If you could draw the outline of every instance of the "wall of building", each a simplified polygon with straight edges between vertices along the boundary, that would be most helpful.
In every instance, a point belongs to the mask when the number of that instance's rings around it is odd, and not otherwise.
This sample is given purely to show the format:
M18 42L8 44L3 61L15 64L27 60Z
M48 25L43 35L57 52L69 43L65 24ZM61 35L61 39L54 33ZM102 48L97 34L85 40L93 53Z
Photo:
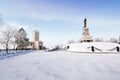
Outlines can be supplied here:
M32 39L33 45L33 49L37 50L41 50L43 46L43 42L41 41L39 41L39 31L35 30L32 32Z
M32 41L39 41L39 31L36 31L36 30L32 32Z
M39 50L40 49L39 46L39 41L34 41L34 49Z

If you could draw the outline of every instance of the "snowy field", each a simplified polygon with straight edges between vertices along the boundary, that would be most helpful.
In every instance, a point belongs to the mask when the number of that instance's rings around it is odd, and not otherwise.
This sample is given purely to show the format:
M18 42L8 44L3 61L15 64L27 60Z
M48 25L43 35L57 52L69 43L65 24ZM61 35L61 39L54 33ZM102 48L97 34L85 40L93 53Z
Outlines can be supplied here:
M35 51L27 54L21 55L3 59L0 60L0 80L120 80L120 53L109 53L104 54L92 53L75 53L63 51L46 52L42 51Z

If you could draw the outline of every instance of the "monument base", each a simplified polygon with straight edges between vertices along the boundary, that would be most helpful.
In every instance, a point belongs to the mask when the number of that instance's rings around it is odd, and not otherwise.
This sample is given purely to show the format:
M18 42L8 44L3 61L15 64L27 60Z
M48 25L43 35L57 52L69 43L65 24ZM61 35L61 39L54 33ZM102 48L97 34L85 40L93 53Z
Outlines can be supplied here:
M84 36L86 37L82 37L80 40L81 44L83 42L93 42L93 41L92 37L88 36Z

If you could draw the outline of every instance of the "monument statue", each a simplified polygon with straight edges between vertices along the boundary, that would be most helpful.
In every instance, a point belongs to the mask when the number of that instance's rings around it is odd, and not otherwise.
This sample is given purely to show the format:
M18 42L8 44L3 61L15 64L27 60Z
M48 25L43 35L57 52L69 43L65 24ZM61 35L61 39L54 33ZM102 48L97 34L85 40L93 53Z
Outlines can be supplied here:
M85 19L84 17L84 27L86 27L87 21L86 17Z
M82 39L81 37L80 42L93 42L93 40L89 33L89 29L87 27L87 20L88 19L84 18L84 24L83 28Z

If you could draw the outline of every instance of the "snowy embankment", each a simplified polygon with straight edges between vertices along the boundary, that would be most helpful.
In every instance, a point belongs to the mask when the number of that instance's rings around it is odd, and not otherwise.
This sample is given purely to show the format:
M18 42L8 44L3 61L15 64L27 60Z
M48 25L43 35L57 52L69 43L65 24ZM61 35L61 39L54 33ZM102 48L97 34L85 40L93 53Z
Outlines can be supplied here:
M90 42L88 43L74 43L69 45L69 47L68 51L77 52L92 52L91 47L92 46L94 46L96 48L95 51L96 52L117 52L116 48L115 50L114 48L118 46L119 48L120 46L120 44L115 43L103 42ZM113 49L113 50L112 51L112 49Z
M7 54L6 51L0 51L0 59L3 59L16 56L24 54L31 52L31 50L16 50L18 51L14 50L9 50Z
M96 54L78 53L74 53L62 51L47 52L41 51L35 51L28 54L17 56L0 60L0 80L119 80L120 78L120 58L120 54Z

